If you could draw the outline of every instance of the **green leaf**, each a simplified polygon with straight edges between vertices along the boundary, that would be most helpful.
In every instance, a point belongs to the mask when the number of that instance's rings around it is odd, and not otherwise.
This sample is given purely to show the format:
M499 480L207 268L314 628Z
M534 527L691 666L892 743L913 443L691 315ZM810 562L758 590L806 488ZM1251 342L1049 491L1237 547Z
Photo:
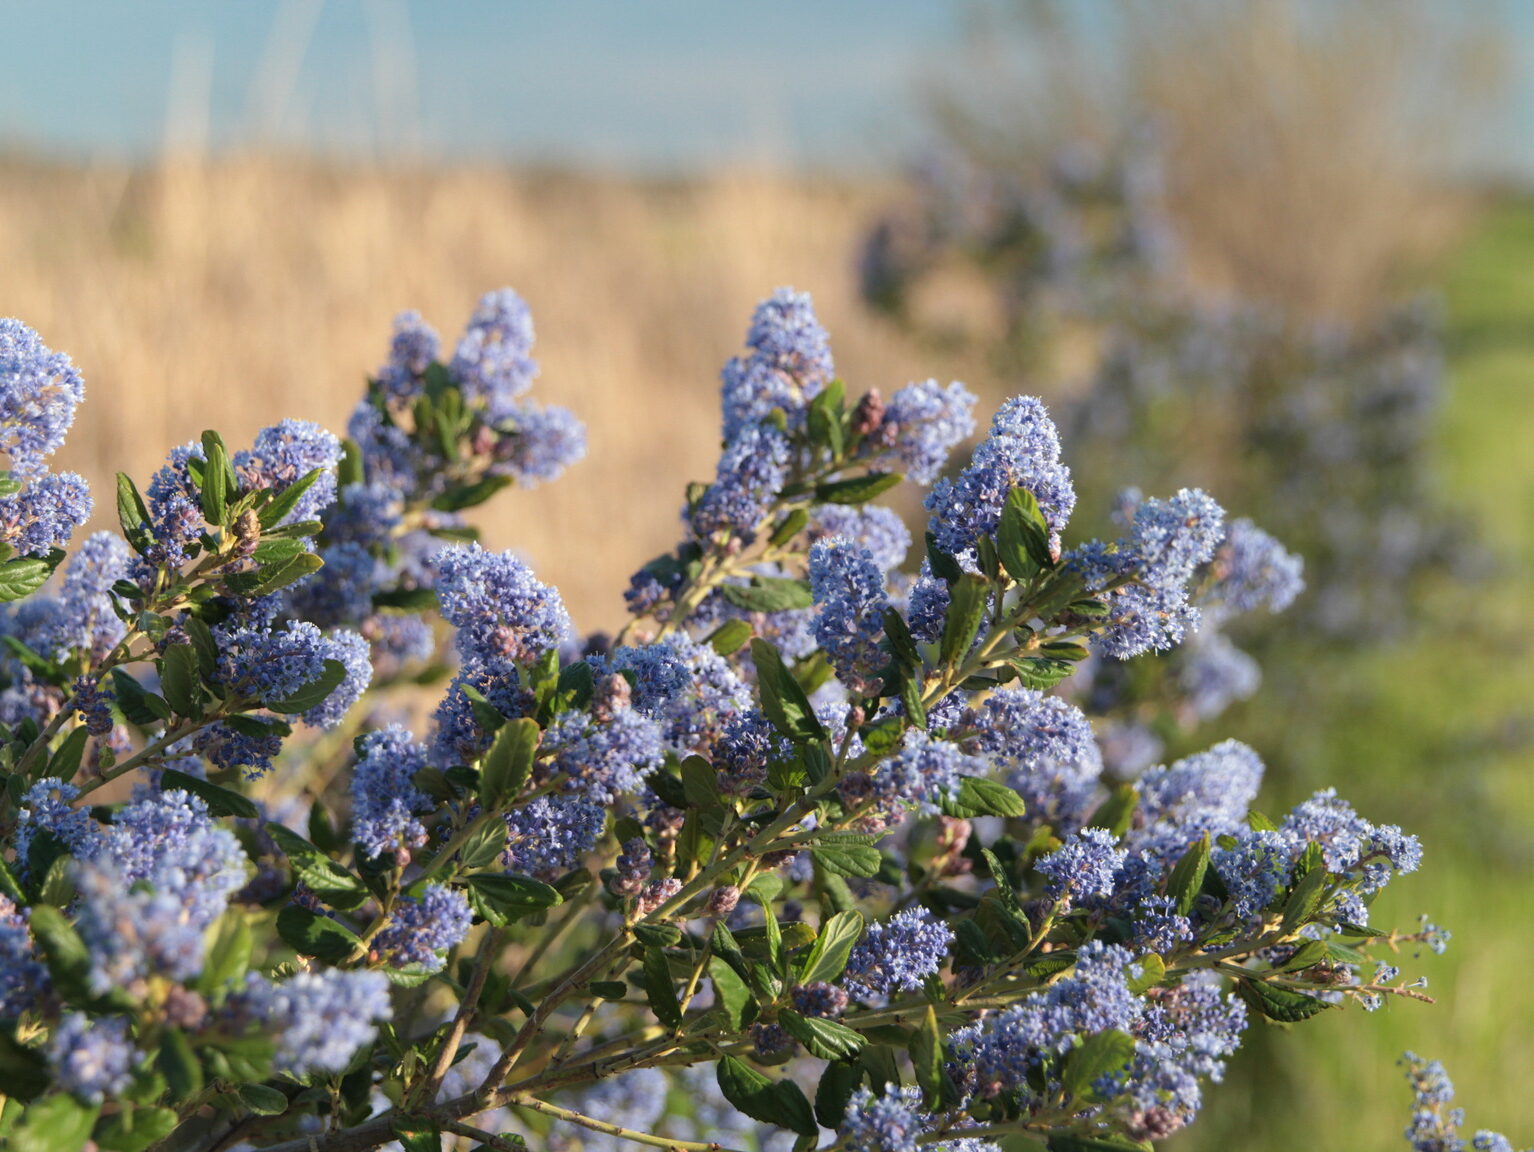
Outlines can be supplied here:
M792 674L784 665L776 647L761 638L753 638L750 648L756 669L763 712L778 731L797 744L820 742L828 738L802 688Z
M915 641L903 616L893 608L886 608L883 617L883 626L890 652L894 659L909 669L921 669L922 660Z
M680 1027L682 1014L665 953L659 948L648 948L645 954L643 965L644 981L648 1003L657 1020L666 1027L674 1030Z
M0 1081L6 1095L22 1101L30 1100L44 1092L53 1081L48 1058L41 1050L22 1045L7 1028L0 1031Z
M815 1136L818 1130L813 1111L797 1084L790 1081L772 1081L734 1057L727 1056L718 1061L716 1073L719 1088L726 1099L743 1114L762 1123L786 1128L806 1136Z
M1132 784L1125 783L1116 786L1094 813L1090 827L1108 830L1116 839L1123 836L1130 828L1139 799L1138 789Z
M925 730L928 724L926 712L922 697L922 684L920 678L915 676L905 676L901 688L901 698L907 717L913 725L919 729Z
M505 851L509 830L504 820L496 818L482 818L477 829L468 836L459 850L459 861L464 869L476 869L485 868L498 863Z
M48 763L46 772L47 776L66 781L72 780L80 766L89 733L83 725L73 728L55 750Z
M1203 884L1210 860L1212 848L1210 835L1206 832L1199 841L1192 845L1182 856L1174 867L1168 880L1167 895L1176 901L1176 913L1185 917L1191 913Z
M174 1027L167 1027L162 1034L158 1068L165 1075L171 1101L184 1103L201 1091L205 1081L201 1065L185 1033Z
M1135 1055L1136 1041L1130 1034L1116 1030L1107 1030L1089 1035L1069 1052L1061 1078L1062 1086L1070 1096L1080 1099L1094 1099L1093 1086L1101 1077L1115 1075L1127 1067Z
M33 906L29 914L29 925L54 983L65 997L71 999L86 999L88 995L88 974L90 966L90 955L82 939L61 910L51 905L39 904Z
M116 475L117 491L116 501L120 524L125 538L134 549L142 555L150 547L151 539L147 526L152 522L147 508L132 479L119 471Z
M416 613L436 610L440 605L435 589L420 587L401 587L373 593L372 604L375 609L391 609L404 612Z
M944 1095L944 1052L942 1039L934 1006L927 1004L920 1025L909 1041L908 1049L917 1081L922 1090L927 1104L934 1109L941 1107Z
M824 922L814 944L802 963L799 979L800 984L809 984L818 981L834 982L843 972L852 949L865 930L863 916L857 910L835 913Z
M481 763L483 801L489 809L499 811L509 802L514 800L531 774L541 734L538 723L526 717L504 722Z
M846 1026L831 1020L818 1017L806 1017L790 1009L785 1008L779 1011L779 1021L788 1032L803 1045L812 1056L825 1060L844 1060L856 1055L867 1044L861 1034Z
M718 774L713 765L701 757L693 755L686 758L680 767L684 799L687 807L709 810L723 807L718 782Z
M453 512L459 511L482 504L510 485L511 477L489 476L469 485L455 487L432 499L432 507L440 511Z
M228 577L225 582L229 589L237 595L253 597L264 596L293 584L323 567L323 560L316 554L305 552L266 565L249 572L237 573Z
M197 654L199 670L204 678L213 681L217 679L219 659L219 648L208 624L196 617L188 615L182 619L182 626Z
M856 505L866 503L899 484L905 477L900 473L870 472L862 476L836 481L818 484L814 492L814 501L820 503Z
M162 697L148 691L129 674L121 668L114 668L111 673L114 692L119 708L130 722L145 728L170 718L172 714L170 707Z
M782 547L807 526L810 517L807 509L797 508L786 514L773 531L769 539L769 544L774 547Z
M202 713L199 658L192 644L174 644L167 647L159 665L162 694L177 714L194 719L200 718Z
M1331 1006L1325 1001L1254 979L1238 979L1236 983L1236 990L1248 1004L1266 1018L1285 1023L1301 1022L1325 1010Z
M228 497L237 491L237 486L224 443L216 431L208 430L203 432L201 439L204 451L204 460L200 485L201 506L206 520L209 524L222 526L225 522Z
M7 602L21 599L40 588L52 574L55 567L44 560L33 558L12 559L0 566L0 601Z
M295 904L289 904L282 909L277 918L278 934L289 946L302 955L311 956L332 963L344 961L360 949L361 941L352 931L335 921Z
M213 994L228 986L239 984L249 969L253 947L253 936L246 916L239 911L231 910L225 912L209 930L202 969L197 981L198 987L206 994Z
M1035 497L1028 489L1019 487L1011 490L1004 506L997 536L997 546L1000 560L1011 576L1019 582L1026 582L1034 578L1039 571L1051 568L1054 564L1049 545L1049 529Z
M954 557L942 549L931 532L927 532L925 538L929 565L933 574L947 583L951 584L959 580L965 573Z
M276 526L291 513L302 497L319 479L325 469L315 469L288 486L272 498L258 513L259 522L263 529L270 529Z
M588 986L588 990L594 995L604 1000L617 1001L623 1000L627 992L627 985L620 981L614 980L612 981L593 981Z
M723 584L719 589L724 598L733 605L747 612L771 613L808 608L813 605L813 598L807 583L799 579L755 576L749 585Z
M180 1122L178 1114L172 1109L153 1107L125 1108L100 1120L95 1127L92 1137L97 1147L107 1152L142 1152L171 1133Z
M744 980L721 956L711 956L708 962L708 973L713 985L716 1007L723 1011L730 1028L737 1031L745 1027L747 1010L753 1001L751 992Z
M471 901L482 916L494 926L503 926L562 903L564 899L555 888L533 878L511 873L481 873L466 878Z
M252 558L257 565L263 567L279 562L287 561L309 550L301 540L285 536L261 540L254 550Z
M279 713L294 714L307 712L322 703L346 677L346 666L337 660L327 658L323 663L324 670L320 676L287 698L263 701L266 707Z
M288 1109L289 1101L286 1094L275 1088L261 1084L247 1084L239 1086L238 1093L242 1102L249 1111L258 1115L280 1115Z
M1291 932L1312 919L1322 904L1326 894L1325 890L1329 880L1329 875L1324 867L1315 867L1306 873L1294 886L1285 904L1281 926L1285 932Z
M25 1108L17 1125L11 1132L7 1148L12 1152L80 1152L88 1140L100 1109L100 1105L85 1106L69 1095L59 1094L44 1098Z
M988 605L989 587L982 577L972 574L965 574L950 586L950 602L946 615L940 645L940 658L946 664L953 664L965 655L974 641Z
M392 1123L393 1134L405 1152L441 1152L442 1138L440 1126L435 1122L427 1118L403 1114L395 1117Z
M642 922L634 925L633 932L636 939L647 948L660 948L671 947L679 944L682 938L682 931L674 925Z
M868 878L878 874L883 859L879 851L871 845L849 842L820 843L811 849L812 859L828 872L838 876Z
M957 796L940 798L940 806L945 815L963 818L982 816L1019 817L1026 814L1026 805L1022 797L1013 789L1002 782L985 777L962 776Z
M722 656L728 656L739 650L749 641L753 634L752 628L746 621L737 618L726 621L707 638L707 642L711 645L716 653Z
M1155 953L1149 953L1135 962L1140 969L1140 975L1127 978L1127 985L1132 993L1141 995L1164 981L1166 971L1165 964L1160 955Z
M834 379L812 399L807 410L807 427L813 443L827 448L833 459L840 457L844 448L842 421L844 386L840 379Z
M1009 665L1023 686L1039 691L1046 691L1070 676L1075 670L1070 662L1047 657L1028 657L1009 661Z
M857 1063L833 1062L826 1067L817 1088L814 1105L814 1114L821 1126L834 1130L840 1128L850 1101L862 1078L862 1070Z
M320 900L334 908L345 911L357 908L369 898L370 893L361 879L299 835L274 821L265 825L266 832L289 859L296 879L302 881Z

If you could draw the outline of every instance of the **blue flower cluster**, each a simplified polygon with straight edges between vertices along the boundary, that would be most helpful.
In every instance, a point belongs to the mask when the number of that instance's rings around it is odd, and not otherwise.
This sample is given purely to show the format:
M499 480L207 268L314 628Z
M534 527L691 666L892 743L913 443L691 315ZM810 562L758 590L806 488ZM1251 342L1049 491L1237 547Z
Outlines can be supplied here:
M954 382L945 387L930 379L923 382L910 384L896 391L884 407L880 426L873 435L877 443L887 447L908 479L918 484L929 485L939 478L953 450L973 433L975 427L972 412L977 399L960 383Z
M342 970L329 968L294 974L276 982L251 973L240 995L240 1008L276 1041L274 1068L299 1078L313 1072L336 1074L346 1069L356 1051L372 1042L377 1033L377 1023L390 1017L389 983L383 973L370 970Z
M989 765L981 758L967 753L957 744L933 737L914 727L906 733L901 749L869 773L852 773L838 786L843 803L851 810L862 812L878 826L899 822L910 808L926 814L936 813L941 800L957 796L963 775L986 775Z
M1416 1152L1515 1152L1513 1144L1503 1134L1488 1130L1478 1130L1468 1144L1458 1133L1465 1120L1464 1109L1451 1106L1455 1098L1454 1087L1442 1062L1425 1060L1409 1050L1402 1058L1414 1094L1411 1121L1404 1135Z
M396 968L419 967L431 970L440 969L444 962L442 954L463 940L471 927L472 916L467 899L455 889L435 884L426 885L418 899L402 898L392 911L387 925L372 941L373 950Z
M47 473L45 460L61 447L84 394L84 382L68 356L49 349L34 330L16 319L0 318L0 452L8 457L11 478L0 493L0 542L23 556L43 556L67 543L75 529L84 524L93 509L86 482L76 473Z
M407 853L425 844L427 831L418 816L432 809L432 801L413 784L415 774L427 765L426 748L414 742L409 732L397 724L365 735L359 740L359 758L352 774L353 838L369 858L388 852Z
M981 536L993 536L1000 523L1003 507L1012 488L1024 488L1036 498L1049 531L1051 547L1058 550L1060 535L1077 503L1069 469L1062 463L1059 433L1041 401L1034 397L1020 396L1007 400L995 414L987 438L976 448L971 461L955 481L939 480L925 502L932 519L929 528L941 549L958 558L970 554Z
M646 775L661 763L664 752L661 732L657 723L632 708L621 708L603 722L585 713L570 710L553 719L545 733L543 747L552 754L546 771L561 775L564 789L597 805L610 806L621 796L640 791Z
M953 931L924 908L913 908L898 913L887 921L870 925L866 934L853 948L848 960L843 982L852 997L867 1001L898 991L914 991L921 987L924 980L940 971L947 961L949 948L954 939Z
M1008 687L992 693L981 706L975 735L968 740L1024 799L1030 817L1068 832L1085 821L1093 804L1103 763L1088 720L1075 705L1032 689Z
M809 580L816 608L814 635L842 683L855 693L872 694L878 689L878 671L886 661L879 646L883 633L883 613L888 605L884 573L868 549L843 537L832 537L814 543L809 554Z
M809 296L785 287L757 306L745 340L752 353L729 360L722 373L723 436L732 443L740 432L767 419L774 410L782 410L792 424L802 423L806 405L830 380L834 372L828 335L818 321Z
M0 451L8 455L12 472L31 477L43 472L46 459L61 447L84 395L84 381L68 356L45 346L37 332L18 320L0 317Z
M551 881L577 865L581 858L595 847L605 827L606 817L603 807L576 796L557 795L537 797L505 814L509 839L501 861L508 870Z
M530 664L565 640L573 629L558 592L535 579L530 569L512 553L492 553L475 544L465 548L446 549L436 557L437 589L444 618L456 628L456 645L466 663L496 669L512 664Z

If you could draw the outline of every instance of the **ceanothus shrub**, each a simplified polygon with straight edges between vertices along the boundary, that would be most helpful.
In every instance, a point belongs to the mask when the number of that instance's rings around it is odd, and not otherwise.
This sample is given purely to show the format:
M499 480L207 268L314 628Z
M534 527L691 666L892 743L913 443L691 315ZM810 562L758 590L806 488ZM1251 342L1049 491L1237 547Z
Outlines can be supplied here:
M604 1149L626 1140L679 1149L987 1150L1006 1134L1033 1134L1057 1150L1139 1148L1188 1124L1255 1017L1287 1022L1421 992L1373 955L1407 940L1442 945L1437 928L1397 935L1369 924L1371 899L1421 858L1415 838L1362 817L1329 790L1273 820L1252 809L1263 775L1257 752L1232 741L1110 787L1090 722L1056 688L1093 659L1150 659L1195 637L1205 616L1290 596L1297 574L1198 490L1137 501L1118 541L1072 541L1074 491L1053 422L1035 398L1007 400L969 460L950 473L946 457L974 430L973 399L959 384L848 396L807 297L783 289L760 307L724 378L723 448L715 478L687 490L678 545L632 577L629 621L614 639L578 633L559 595L515 556L482 550L462 513L508 486L547 482L584 451L579 422L528 397L536 374L528 308L509 290L485 296L450 357L421 317L407 313L343 440L289 419L233 452L215 432L174 450L145 488L118 477L119 530L62 548L90 510L81 482L43 470L83 392L77 372L19 322L0 325L0 428L11 465L1 498L3 864L0 868L0 1137L14 1148L318 1152L455 1147ZM905 477L931 485L925 546L875 500Z

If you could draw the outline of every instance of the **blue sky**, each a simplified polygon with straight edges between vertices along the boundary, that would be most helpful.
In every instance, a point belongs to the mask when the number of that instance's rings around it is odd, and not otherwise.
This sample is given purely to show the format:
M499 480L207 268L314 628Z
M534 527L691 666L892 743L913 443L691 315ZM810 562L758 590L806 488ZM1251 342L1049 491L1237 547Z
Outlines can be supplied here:
M952 42L959 7L939 0L740 0L223 0L215 3L190 0L7 0L0 53L0 140L58 152L143 154L158 148L167 135L225 143L259 133L314 145L352 148L418 146L434 154L594 162L663 168L726 160L878 162L903 153L922 135L913 81L934 53Z
M260 138L364 153L413 149L430 155L591 164L662 171L725 162L882 165L907 155L926 137L916 82L950 62L964 0L5 0L0 55L0 143L71 155L150 156L168 139L219 146ZM1505 13L1515 66L1509 115L1486 145L1508 169L1534 175L1534 4L1515 0L1467 0ZM1078 7L1091 14L1112 0L1078 0Z

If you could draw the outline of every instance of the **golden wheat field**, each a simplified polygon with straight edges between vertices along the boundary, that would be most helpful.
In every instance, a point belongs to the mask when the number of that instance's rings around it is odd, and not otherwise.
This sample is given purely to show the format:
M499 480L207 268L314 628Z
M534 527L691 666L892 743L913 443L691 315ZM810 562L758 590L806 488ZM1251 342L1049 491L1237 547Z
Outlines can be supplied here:
M813 292L850 390L899 387L913 375L962 376L984 392L989 384L950 355L917 348L858 306L853 263L860 232L887 187L738 173L677 184L479 169L412 171L262 160L168 163L152 169L46 166L13 161L0 168L0 263L6 270L0 313L22 317L81 366L89 391L60 464L85 473L98 497L97 519L110 515L110 476L121 468L144 482L169 448L214 425L235 445L282 417L312 419L341 433L367 374L384 360L394 313L417 307L451 342L482 291L509 284L525 296L535 315L542 376L533 395L572 408L588 425L589 457L558 482L533 492L506 493L475 513L490 545L517 548L564 593L583 628L610 627L622 617L621 591L634 567L674 543L684 483L711 476L718 445L717 370L739 347L754 302L784 282Z

